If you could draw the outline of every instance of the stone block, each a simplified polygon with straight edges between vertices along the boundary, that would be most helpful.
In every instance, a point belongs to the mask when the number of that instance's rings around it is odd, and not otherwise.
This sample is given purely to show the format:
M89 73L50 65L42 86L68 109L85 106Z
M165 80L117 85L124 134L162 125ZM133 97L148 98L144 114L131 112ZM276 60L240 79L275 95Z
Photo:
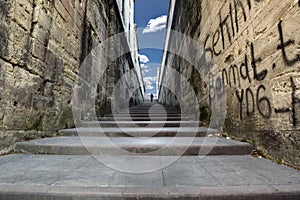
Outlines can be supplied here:
M46 66L45 62L44 62L39 59L32 56L30 56L28 60L27 67L32 73L41 76L39 77L44 77L44 71L45 73Z
M41 60L42 61L44 61L46 57L47 52L47 48L44 45L44 44L40 42L36 39L33 39L32 37L31 42L31 46L32 44L31 51L32 55L37 58Z
M64 7L67 11L72 19L74 19L74 7L72 7L76 5L72 5L70 1L68 0L60 0L62 3Z
M53 26L51 30L51 34L50 38L55 40L58 44L61 44L62 40L62 32L61 27L57 24L55 24L59 22L57 21Z
M30 31L32 23L32 4L26 0L22 1L18 0L15 1L14 0L10 11L10 12L8 16L12 19L9 19L15 22L25 30L28 32Z
M0 43L4 46L0 47L1 57L4 58L14 64L19 65L25 65L27 61L28 54L29 38L29 33L27 32L15 22L11 21L9 25L0 24L3 28L0 32L2 36L1 40L0 38Z
M37 5L34 9L34 11L33 22L38 23L45 31L49 31L50 30L52 25L52 21L53 13L51 15L50 11L44 8L43 5Z
M42 26L40 24L36 24L33 29L32 34L31 36L39 41L41 44L46 45L47 45L48 41L50 36L49 37L49 32L44 30Z
M65 8L61 1L59 0L60 1L55 1L54 3L54 7L55 7L59 15L61 15L64 20L66 23L68 27L73 27L73 20L70 15Z
M2 58L6 56L7 56L8 52L7 47L8 47L9 37L10 36L9 33L9 28L7 24L2 22L0 22L0 55Z
M12 2L10 1L1 1L0 4L0 17L1 21L4 21L2 22L9 20L7 19L10 12L12 6Z

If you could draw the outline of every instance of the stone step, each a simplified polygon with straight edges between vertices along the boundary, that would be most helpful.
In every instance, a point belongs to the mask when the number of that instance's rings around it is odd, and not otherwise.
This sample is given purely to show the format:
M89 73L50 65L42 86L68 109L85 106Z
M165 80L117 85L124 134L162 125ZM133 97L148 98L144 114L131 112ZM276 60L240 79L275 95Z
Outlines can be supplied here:
M113 128L88 127L87 127L81 127L83 128L65 129L59 131L59 135L64 136L74 136L97 137L152 137L204 137L210 135L214 135L219 134L219 131L211 129L200 127L183 127L173 128L175 127L166 128L158 127L154 128L152 127L148 128L144 127L136 128L129 127Z
M81 126L86 127L111 127L146 127L144 126L149 127L180 127L178 126L185 127L194 127L203 126L203 123L201 122L187 121L135 121L137 122L129 121L83 121L82 123L81 121Z
M169 109L161 109L145 108L139 109L141 108L137 109L129 109L129 112L149 112L149 111L153 112L157 112L162 113L160 112L167 113L179 113L180 111L181 110Z
M102 121L189 121L193 119L189 117L180 117L172 116L170 117L101 117L97 120Z
M120 114L108 115L105 117L132 117L136 118L139 117L143 118L147 117L145 118L154 117L176 117L180 118L181 117L186 118L187 116L179 114L171 114L167 113L169 114L163 113L134 113L129 114L127 113L122 113Z
M136 114L147 114L149 113L149 110L132 110L125 112L126 111L122 112L118 112L121 114L129 114L127 113ZM173 111L157 110L151 110L150 112L156 114L168 113L169 114L181 114L181 112L179 111Z
M148 107L141 107L137 108L131 108L127 110L132 111L144 111L148 112L149 110L153 111L164 112L180 112L180 110L178 109L162 108ZM128 111L126 110L120 110L123 111Z
M147 138L112 137L113 138L97 137L58 137L56 138L50 138L18 143L16 145L16 150L23 152L42 154L69 155L109 155L113 156L120 155L124 155L169 156L194 155L245 155L253 153L251 144L231 140L227 140L223 138L212 137L210 138L191 138L183 137L169 138L165 137Z
M269 161L248 156L231 156L181 157L165 167L156 167L175 158L171 157L103 157L81 156L31 155L11 155L4 157L0 157L0 171L3 172L0 177L0 200L69 200L73 199L80 200L96 200L101 199L118 200L141 199L192 200L196 199L207 200L251 200L255 199L260 200L282 199L287 200L298 200L300 195L300 172L281 165L275 164ZM137 174L127 172L131 170L137 172L142 169L149 172ZM123 172L117 169L124 166L128 170Z

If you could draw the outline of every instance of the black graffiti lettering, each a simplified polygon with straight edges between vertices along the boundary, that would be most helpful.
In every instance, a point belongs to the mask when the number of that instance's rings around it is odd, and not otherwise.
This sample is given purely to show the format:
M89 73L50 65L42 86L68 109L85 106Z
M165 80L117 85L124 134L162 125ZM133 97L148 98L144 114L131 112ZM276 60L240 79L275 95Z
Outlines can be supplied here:
M250 11L252 7L251 3L251 0L247 0L248 5L249 9Z
M236 30L238 34L239 31L239 27L238 18L238 12L236 0L234 0L235 15Z
M228 84L228 75L227 75L227 72L226 69L224 69L222 70L222 80L223 80L223 85L226 86ZM226 75L226 82L225 82L225 75ZM225 84L226 83L226 84Z
M289 113L291 111L290 108L281 108L279 109L275 109L275 113Z
M230 87L232 87L234 83L235 86L241 86L241 77L243 81L244 80L248 80L250 84L252 81L252 80L249 67L248 55L244 55L244 62L242 62L239 66L239 67L235 64L231 64L229 68L228 69L224 68L222 71L222 74L223 84L226 86L228 83Z
M271 104L267 96L260 97L260 94L261 90L266 90L265 86L261 85L258 87L256 100L257 102L257 106L258 110L262 117L266 119L270 119L272 113ZM267 110L263 108L265 108L266 105L266 108L267 106ZM264 102L266 103L263 104L263 102ZM264 107L263 105L264 105L265 105ZM263 111L265 110L265 112Z
M249 88L247 88L246 91L246 97L247 115L248 117L252 115L253 113L254 115L255 109L255 102L254 95L251 89ZM252 108L250 112L249 106L250 107L249 95L251 98L252 105L251 108Z
M300 8L300 0L298 1L298 5Z
M297 107L296 107L298 103L300 106L300 98L297 98L296 95L296 87L295 83L293 79L293 77L290 77L292 89L292 112L293 122L293 126L296 127L298 123L297 112Z
M268 71L266 70L264 70L259 73L257 71L257 63L262 61L260 60L262 59L258 58L256 60L255 55L254 46L252 42L251 45L251 52L252 60L251 64L253 69L254 77L254 79L260 81L264 80L266 76L268 73Z
M226 27L226 31L228 36L229 41L231 44L231 36L229 27L228 22L227 23L229 17L227 16L229 15L226 16L224 20L222 20L222 18L221 14L219 14L220 20L220 27L222 39L222 46L224 50L225 48L225 39L224 26Z
M243 106L244 92L244 88L243 90L242 88L241 93L240 95L238 90L236 90L236 95L238 100L240 104L240 118L242 121L243 117Z
M231 2L229 8L230 12L230 16L231 24L232 29L233 37L235 36L235 30L234 26L233 13L232 6Z
M244 17L244 21L246 22L247 20L247 16L245 8L243 4L240 0L234 0L235 16L236 27L236 31L239 32L239 27L238 12L238 8L239 6L242 10L242 13ZM248 0L248 6L251 11L251 4L250 0Z
M241 0L237 0L238 5L239 5L242 10L242 11L244 18L245 23L247 21L247 17L245 8Z
M220 37L220 31L218 30L214 33L212 43L212 48L215 55L217 56L221 54L221 50L220 50L217 52L215 48L219 41ZM217 40L216 38L217 35Z
M280 39L280 45L278 45L277 49L280 50L281 50L284 62L289 66L293 66L295 64L300 61L300 54L297 54L296 57L290 60L291 59L288 59L286 52L286 48L291 45L295 43L295 41L290 39L286 43L284 40L282 24L282 19L278 24L278 28Z
M292 112L292 114L293 126L296 127L298 123L297 105L300 106L300 98L296 97L296 86L293 77L290 77L291 84L292 90L291 99L292 97L292 109L288 108L283 108L275 109L275 113L279 114L283 114Z
M240 73L241 77L245 80L248 79L250 84L251 82L251 78L249 72L248 62L248 58L246 54L245 57L245 59L244 64L243 62L240 66Z
M247 9L251 10L252 6L251 4L251 0L247 0L248 8L247 7L245 2L241 0L231 0L233 1L229 3L229 10L223 17L222 12L221 10L219 13L219 24L218 29L210 34L207 35L205 41L205 52L209 52L213 55L218 56L222 53L222 50L225 50L227 42L231 45L232 43L232 39L236 36L239 31L239 24L240 26L239 18L239 14L242 13L243 18L245 22L246 22L248 18L247 15ZM211 44L211 48L207 48L207 43ZM220 49L216 49L216 45L217 47L219 43L220 45ZM210 36L212 41L210 41L209 42Z
M243 89L239 92L240 91L236 90L236 96L238 100L240 107L240 118L242 121L243 117L243 108L244 98L245 100L247 117L251 117L255 112L256 108L261 116L266 119L270 119L270 118L272 114L272 109L270 101L268 97L267 96L263 96L262 97L261 92L266 90L265 86L261 85L260 85L257 90L256 97L250 87L245 90Z
M235 85L236 85L238 81L238 85L240 88L240 82L239 71L237 65L234 65L234 64L230 66L229 73L229 83L231 88L232 84L231 80L233 79Z

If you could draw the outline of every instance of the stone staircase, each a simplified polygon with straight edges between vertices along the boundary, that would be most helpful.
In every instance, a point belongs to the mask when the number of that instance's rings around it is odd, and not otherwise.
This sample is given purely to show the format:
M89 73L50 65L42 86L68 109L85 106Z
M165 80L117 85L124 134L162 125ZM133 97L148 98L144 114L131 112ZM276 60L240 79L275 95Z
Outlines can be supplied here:
M202 127L203 123L192 121L188 116L182 116L179 111L171 108L163 108L156 103L147 102L130 109L130 113L121 113L117 115L100 118L99 121L82 122L80 127L59 131L59 137L36 140L27 142L17 143L15 149L24 153L0 157L0 199L45 199L50 200L83 199L203 199L300 199L300 172L281 165L275 164L267 160L251 157L252 149L251 144L220 138L218 131Z
M167 156L178 156L185 155L189 156L206 155L248 155L252 153L252 146L246 143L243 143L218 137L214 137L214 135L220 135L218 131L200 127L201 122L192 122L190 117L183 116L176 110L170 108L166 110L156 103L148 102L130 109L130 113L122 113L111 116L100 118L100 122L82 122L81 127L58 131L61 137L44 139L20 143L16 143L16 149L22 152L37 154L51 154L74 155L103 155L116 156L120 155ZM119 149L126 150L120 153ZM123 128L123 124L128 125ZM147 126L151 121L150 127ZM165 124L169 127L164 128ZM151 109L150 114L147 112Z

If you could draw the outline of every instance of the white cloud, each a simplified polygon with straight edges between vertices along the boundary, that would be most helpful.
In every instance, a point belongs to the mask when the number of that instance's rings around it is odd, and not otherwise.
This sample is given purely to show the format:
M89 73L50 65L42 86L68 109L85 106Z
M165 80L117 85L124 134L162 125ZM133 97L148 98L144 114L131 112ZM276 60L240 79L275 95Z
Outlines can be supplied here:
M151 90L154 89L153 83L154 85L156 81L156 77L144 77L144 83L147 90Z
M145 64L149 62L150 61L148 57L146 55L142 55L140 54L138 55L141 63Z
M151 71L151 67L147 65L143 64L141 64L141 66L143 74L147 73L147 72Z
M157 32L164 29L165 28L166 28L167 19L167 15L163 15L154 19L150 19L147 26L143 31L143 34L148 33Z
M143 74L147 73L151 71L150 69L145 69L141 72L143 72Z

